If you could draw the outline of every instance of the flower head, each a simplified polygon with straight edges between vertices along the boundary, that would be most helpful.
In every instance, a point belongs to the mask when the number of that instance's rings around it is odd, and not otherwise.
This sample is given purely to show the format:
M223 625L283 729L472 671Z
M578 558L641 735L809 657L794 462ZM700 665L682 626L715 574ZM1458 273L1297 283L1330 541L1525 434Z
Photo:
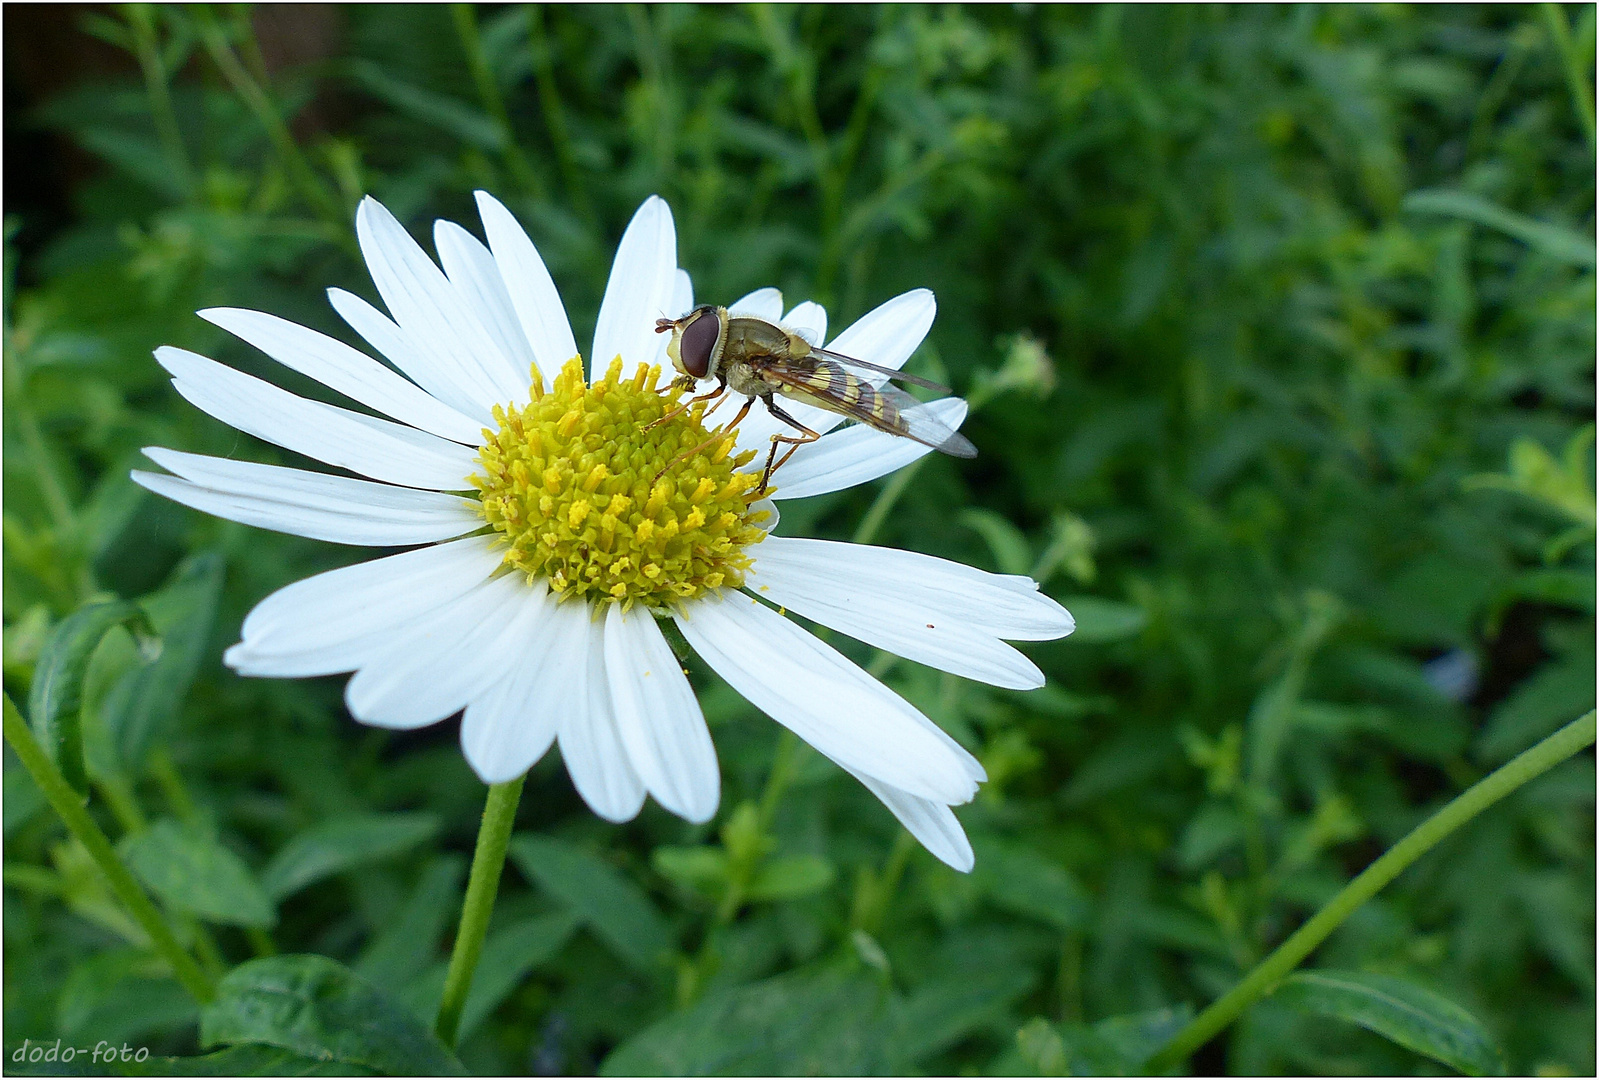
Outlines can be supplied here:
M674 223L662 199L647 199L623 235L602 304L586 373L555 285L531 241L501 203L478 192L487 246L454 223L436 224L436 265L385 208L369 197L357 211L357 236L388 316L354 295L330 289L333 307L393 368L330 337L261 312L212 308L201 316L381 416L311 401L182 349L156 350L183 397L233 427L363 478L147 448L168 474L134 472L137 483L189 506L246 524L339 543L412 549L318 575L281 588L252 609L225 661L243 675L289 678L352 672L344 697L352 717L371 725L414 729L462 712L462 750L481 779L496 783L521 775L557 741L575 786L597 814L617 822L636 816L647 793L673 813L698 823L714 815L721 791L715 749L688 681L656 621L671 618L698 655L746 698L866 784L937 857L969 870L972 850L949 807L969 801L985 773L973 757L918 710L782 613L791 611L905 658L996 685L1022 689L1043 685L1041 672L1004 640L1042 640L1071 632L1072 617L1026 577L996 575L909 551L772 535L777 509L759 490L759 457L779 424L758 408L731 434L706 425L702 404L682 412L660 380L666 340L655 333L656 318L694 306L689 275L677 268ZM928 452L928 446L860 426L835 430L841 417L795 402L786 408L823 438L800 448L774 478L776 500L822 494L880 477ZM934 319L933 295L918 289L884 303L827 344L830 349L897 370L918 346ZM776 289L759 289L730 309L781 323L819 344L826 338L826 311L809 301L784 312ZM951 429L965 419L966 403L952 397L926 406Z

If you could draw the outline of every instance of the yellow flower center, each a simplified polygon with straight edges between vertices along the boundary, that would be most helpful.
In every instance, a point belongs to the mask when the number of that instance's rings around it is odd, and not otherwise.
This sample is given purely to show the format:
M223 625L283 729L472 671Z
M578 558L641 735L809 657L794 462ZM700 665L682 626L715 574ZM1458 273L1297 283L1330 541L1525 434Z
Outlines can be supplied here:
M496 406L492 413L499 426L478 452L482 470L470 480L480 493L483 517L509 542L503 561L534 580L544 577L558 594L596 601L639 602L655 608L720 587L740 587L752 560L743 550L766 535L759 525L768 512L751 507L758 497L759 475L734 471L754 458L754 450L735 455L732 432L679 460L674 459L710 440L701 404L657 424L677 406L681 391L655 392L659 369L639 366L633 378L623 381L619 356L600 381L588 386L578 357L567 362L548 393L536 367L533 372L531 403L517 411Z

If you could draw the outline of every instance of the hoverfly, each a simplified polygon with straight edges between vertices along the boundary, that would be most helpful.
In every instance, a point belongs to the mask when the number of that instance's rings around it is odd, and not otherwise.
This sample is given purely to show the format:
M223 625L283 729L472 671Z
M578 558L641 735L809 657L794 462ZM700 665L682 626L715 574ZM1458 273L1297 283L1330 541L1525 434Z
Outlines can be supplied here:
M716 378L718 386L679 407L685 409L694 402L721 399L728 389L747 398L724 432L738 426L758 397L772 416L797 431L798 435L773 435L761 485L764 491L773 473L801 446L822 436L801 423L773 400L777 394L850 418L875 429L916 441L953 456L971 459L977 454L974 445L933 416L923 402L880 380L878 384L848 371L848 367L947 394L949 388L915 376L817 347L802 336L775 323L754 316L731 316L725 307L701 305L678 319L658 318L655 331L673 334L666 350L680 376L674 384L687 391L701 379ZM789 444L780 461L777 457L779 444Z

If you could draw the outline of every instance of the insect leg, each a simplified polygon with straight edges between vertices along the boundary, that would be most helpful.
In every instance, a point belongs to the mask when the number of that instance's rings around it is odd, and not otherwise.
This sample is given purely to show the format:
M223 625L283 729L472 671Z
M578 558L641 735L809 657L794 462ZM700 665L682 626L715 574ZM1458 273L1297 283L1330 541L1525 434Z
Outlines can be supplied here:
M802 436L791 436L775 435L771 436L771 445L765 469L763 473L760 489L765 491L772 473L789 459L799 446L819 440L822 435L806 427L781 408L777 406L770 396L766 396L764 402L770 414L800 431ZM774 463L779 442L791 444L781 460Z
M699 445L676 456L653 477L651 483L652 487L666 471L683 459L699 452L725 436L728 432L738 425L748 412L755 399L752 395L745 403L729 424L724 425Z
M720 380L717 388L704 394L694 396L681 403L677 407L646 425L644 430L649 430L686 412L693 404L702 401L720 398L725 392L727 388L726 380Z

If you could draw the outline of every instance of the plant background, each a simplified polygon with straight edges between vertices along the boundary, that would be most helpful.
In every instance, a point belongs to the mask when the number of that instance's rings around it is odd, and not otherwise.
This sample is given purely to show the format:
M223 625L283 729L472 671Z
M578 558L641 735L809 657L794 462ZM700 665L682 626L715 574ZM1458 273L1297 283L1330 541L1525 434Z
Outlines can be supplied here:
M1593 7L389 7L7 7L5 21L4 679L21 702L49 627L94 595L145 598L165 648L148 664L119 631L98 649L85 687L95 812L213 967L275 949L334 957L431 1017L484 793L460 757L455 721L403 736L356 726L342 710L342 680L240 680L219 663L250 606L282 584L369 554L227 524L146 495L126 479L144 444L289 463L293 456L225 429L176 397L149 351L184 345L312 395L312 386L192 315L211 304L266 309L350 340L321 295L330 284L375 295L353 252L352 206L371 192L429 243L435 216L478 227L470 192L491 189L518 213L549 263L585 342L621 226L650 192L670 200L697 296L722 302L767 283L827 304L836 328L907 287L934 288L940 316L913 367L987 400L967 426L978 460L929 460L912 477L784 506L784 532L850 539L866 523L879 541L1038 578L1080 617L1074 637L1026 647L1050 679L1034 694L995 691L839 643L978 753L992 778L961 816L980 854L970 877L928 858L859 784L802 748L691 660L723 766L722 813L696 828L655 808L616 828L585 810L553 753L532 772L460 1056L474 1071L1025 1072L1063 1067L1058 1050L1110 1053L1213 999L1379 852L1471 781L1594 704ZM1585 752L1487 812L1357 913L1313 958L1314 966L1386 974L1435 991L1477 1016L1518 1072L1592 1074L1594 1051L1594 761ZM196 1055L197 1014L8 754L5 772L4 1044L103 1039ZM1442 1066L1358 1027L1266 999L1194 1060L1198 1071L1428 1074Z

